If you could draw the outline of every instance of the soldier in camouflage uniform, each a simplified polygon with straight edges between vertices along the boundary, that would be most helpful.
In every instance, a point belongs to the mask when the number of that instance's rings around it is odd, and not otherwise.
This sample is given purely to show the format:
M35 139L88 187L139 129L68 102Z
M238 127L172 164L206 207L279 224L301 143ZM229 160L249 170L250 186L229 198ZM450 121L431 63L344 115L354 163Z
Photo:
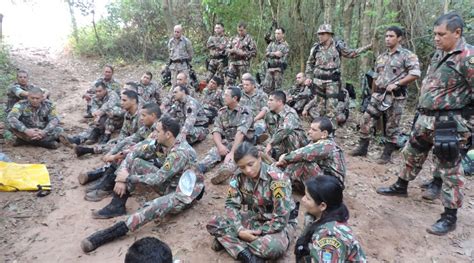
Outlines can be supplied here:
M175 103L171 109L168 113L174 118L180 121L182 128L179 137L187 140L191 145L204 140L209 132L208 127L208 120L205 114L202 104L198 101L189 95L189 91L187 87L179 85L174 87L173 92Z
M317 117L311 124L308 134L313 143L286 154L282 155L276 165L282 167L286 167L285 173L289 175L296 190L302 191L304 182L309 178L322 175L330 175L335 177L343 184L346 172L346 163L342 149L336 144L332 136L333 130L333 126L330 120L326 117Z
M157 103L159 106L161 103L161 99L162 89L161 84L152 81L153 76L151 72L146 71L139 82L128 82L126 89L132 90L136 92L139 96L139 102L140 106L141 106L147 103Z
M376 89L373 93L368 106L360 122L360 138L359 147L350 153L353 156L365 156L367 153L373 126L383 113L386 117L385 132L389 140L385 144L383 152L378 162L380 164L385 164L390 161L392 152L397 149L397 143L400 132L400 123L401 117L406 100L407 90L407 85L416 80L421 74L418 58L415 54L408 50L401 47L400 43L403 32L399 27L393 26L386 29L385 40L388 49L377 58L375 68L377 75L375 81ZM391 104L387 103L388 99L387 96L391 96Z
M370 48L371 44L355 50L348 48L342 40L333 40L333 33L331 25L327 24L322 24L317 31L319 42L314 44L310 52L306 65L306 75L308 78L305 84L309 86L312 82L317 86L316 90L317 96L310 102L306 105L303 111L303 115L307 116L312 107L315 113L311 113L311 117L324 116L328 116L335 124L335 119L337 114L336 109L337 109L338 99L341 88L340 78L341 66L341 56L348 58L355 58Z
M119 95L120 93L121 88L121 84L113 78L114 68L110 65L105 65L104 68L103 77L98 78L86 92L87 93L83 95L83 99L85 99L87 103L87 108L86 115L82 116L85 118L93 118L91 109L93 101L93 98L95 94L95 89L99 83L104 83L109 90L113 91Z
M261 143L267 139L267 137L264 133L266 129L264 119L265 115L268 111L267 105L268 99L268 95L260 89L256 89L256 82L254 78L250 77L249 79L245 79L242 81L243 87L242 97L240 101L241 105L248 108L252 115L253 120L253 124L251 128L253 135L254 143Z
M266 56L267 69L266 70L265 79L263 83L263 90L269 95L272 91L280 89L282 84L283 78L283 73L287 66L287 59L289 51L289 45L284 39L285 30L282 28L276 28L275 33L275 40L270 43L267 47L265 56Z
M183 72L179 73L176 78L176 85L174 86L185 86L188 88L189 94L191 97L195 98L197 97L194 91L194 89L188 82L188 76ZM164 112L168 112L172 109L171 108L176 102L173 97L172 88L166 97L165 96L162 103L160 106L162 111Z
M352 230L348 225L349 212L343 201L343 187L338 180L331 176L326 176L313 177L305 182L305 194L301 201L308 214L313 220L306 225L302 235L298 239L295 246L296 262L322 262L326 263L351 262L367 262L366 256Z
M265 153L276 159L278 159L280 155L290 152L306 145L308 142L300 120L296 111L286 104L286 96L284 92L280 90L278 90L271 93L268 102L269 112L266 113L265 118L265 122L270 138L265 149Z
M214 30L215 35L211 36L208 40L206 46L210 53L208 60L207 71L208 69L207 83L215 76L219 77L220 79L224 79L224 74L227 67L227 59L226 48L228 44L229 40L224 33L224 25L221 23L216 23Z
M17 146L23 144L27 144L52 149L58 148L58 144L57 142L59 134L63 131L59 124L59 119L54 104L48 100L45 100L43 91L37 87L33 87L28 92L28 96L27 100L23 100L15 104L7 116L7 120L10 133L11 132L17 137L14 145Z
M213 217L206 227L208 231L215 239L212 248L217 251L224 249L234 258L244 262L264 262L264 259L276 259L284 255L289 245L297 223L296 214L291 212L295 209L295 204L291 195L291 182L288 176L275 167L262 162L259 152L256 147L246 141L237 148L234 159L240 169L239 173L233 176L230 182L225 207L225 215ZM243 206L247 205L248 210L244 211Z
M17 82L12 85L8 90L7 95L7 103L5 111L8 114L14 105L19 101L28 97L28 91L35 87L34 85L28 83L28 76L29 78L27 71L23 70L18 70L17 73ZM46 89L42 89L46 100L47 99L49 98L49 93Z
M223 97L223 90L222 88L223 80L215 75L209 82L208 86L204 89L201 98L205 113L209 121L209 124L213 124L214 118L217 116L218 110L224 106Z
M302 112L306 104L314 98L312 87L314 85L308 86L305 85L306 78L305 73L301 72L296 75L296 80L294 85L288 90L287 97L287 104L297 111L298 113Z
M134 151L127 156L118 169L114 191L114 196L110 204L100 210L93 212L93 217L99 219L110 218L120 216L126 213L125 205L129 195L139 183L151 186L159 193L159 197L147 203L135 213L131 215L124 221L120 221L113 226L93 234L82 241L81 245L83 252L89 252L104 244L124 235L130 231L135 231L147 223L156 219L161 219L168 214L176 214L190 207L203 196L204 188L204 178L195 168L197 155L195 151L185 140L180 141L176 138L180 132L180 127L178 121L168 117L164 117L156 124L156 139L147 140L138 145ZM157 159L162 165L158 168L152 159Z
M211 148L204 158L199 163L199 169L203 174L223 160L223 164L220 168L217 175L210 180L214 184L220 184L232 175L236 171L236 166L233 160L235 150L239 144L243 142L252 124L252 115L246 107L239 105L242 93L238 87L230 87L224 91L224 103L226 106L220 109L217 117L215 120L212 134L215 147Z
M227 73L226 86L235 85L237 80L241 78L242 74L246 73L250 71L250 60L256 56L257 51L256 44L252 38L247 32L247 25L241 21L238 26L238 34L230 40L226 50L226 54L228 54L229 60L229 65Z
M430 234L443 235L456 229L457 209L461 207L463 200L464 172L461 165L460 150L465 148L468 139L471 135L468 125L469 116L472 115L472 108L467 108L472 102L472 88L474 84L474 47L466 42L462 35L464 23L461 17L455 13L449 13L443 15L436 20L434 26L434 37L437 50L432 58L421 88L418 104L419 116L416 121L409 140L402 152L404 163L396 183L390 186L377 189L377 193L385 195L398 196L407 196L408 182L414 180L421 170L424 163L433 147L434 167L433 175L441 179L440 184L436 186L442 193L441 197L444 210L440 219L427 230Z
M193 55L193 49L191 41L189 39L182 35L182 30L183 30L181 25L176 25L174 28L174 36L168 41L169 59L169 68L171 72L171 83L173 87L177 84L176 80L178 73L182 72L189 76L189 73L191 62Z

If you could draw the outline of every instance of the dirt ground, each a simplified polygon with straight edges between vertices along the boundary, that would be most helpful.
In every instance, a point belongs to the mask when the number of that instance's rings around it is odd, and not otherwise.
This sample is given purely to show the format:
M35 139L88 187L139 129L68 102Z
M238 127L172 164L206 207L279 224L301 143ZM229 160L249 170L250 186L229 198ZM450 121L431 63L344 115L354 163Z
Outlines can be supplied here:
M107 220L95 220L91 218L91 210L101 208L109 202L110 197L98 203L88 202L83 199L85 188L77 183L77 176L101 165L100 156L86 156L77 159L72 150L63 146L56 150L47 150L25 146L14 148L0 144L0 149L14 161L20 163L45 163L50 172L53 189L51 194L40 199L30 192L0 193L0 262L122 262L128 247L136 240L145 236L156 236L170 245L175 258L190 262L234 262L225 252L215 253L210 247L212 239L205 229L205 225L212 216L223 212L226 185L214 186L208 180L205 197L192 208L176 216L171 216L160 222L150 223L138 231L119 240L106 245L89 254L84 254L80 248L80 241L95 231L104 228L125 217ZM377 262L474 262L474 194L472 177L466 178L464 207L459 211L457 230L443 237L432 236L424 229L437 220L443 209L440 200L429 202L422 200L419 185L430 177L431 161L427 162L420 176L410 185L408 198L393 198L377 195L374 188L394 182L400 166L400 154L396 153L392 164L379 166L375 161L381 150L381 146L372 144L369 158L354 158L347 155L348 171L345 195L345 201L351 212L350 224L358 237L370 261ZM30 72L31 82L50 90L68 134L80 131L87 125L79 122L85 106L80 96L101 73L101 65L98 61L87 59L78 60L68 55L52 54L45 50L18 49L13 51L13 57L18 68L24 68ZM115 77L123 82L138 79L147 68L144 64L116 67ZM352 121L343 129L338 130L338 141L347 152L354 147L356 135L354 115ZM127 203L127 212L135 211L147 197L136 195ZM196 146L200 158L212 146L210 135L205 142ZM277 262L294 262L293 243L286 256ZM412 117L407 115L402 126L407 127ZM301 226L303 219L301 211L299 221Z

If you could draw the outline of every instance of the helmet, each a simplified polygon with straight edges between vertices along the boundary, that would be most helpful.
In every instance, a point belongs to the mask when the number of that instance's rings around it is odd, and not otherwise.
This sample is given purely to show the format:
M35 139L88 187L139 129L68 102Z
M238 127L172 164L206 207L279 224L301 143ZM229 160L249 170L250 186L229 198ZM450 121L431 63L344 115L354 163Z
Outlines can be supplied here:
M332 28L331 24L322 24L319 28L317 32L318 34L321 33L328 33L333 34Z

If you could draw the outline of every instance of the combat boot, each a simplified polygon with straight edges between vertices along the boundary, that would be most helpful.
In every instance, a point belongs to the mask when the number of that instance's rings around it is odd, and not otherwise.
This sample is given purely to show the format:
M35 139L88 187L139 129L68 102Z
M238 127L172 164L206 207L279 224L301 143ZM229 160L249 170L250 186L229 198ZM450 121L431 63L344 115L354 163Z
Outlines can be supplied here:
M200 171L203 175L204 174L209 170L207 166L205 164L199 163L197 169L198 167L199 173Z
M376 190L377 193L382 195L393 196L401 196L406 197L407 193L408 181L406 181L400 178L398 178L397 182L387 187L381 187Z
M211 183L215 185L218 185L222 183L232 176L233 175L233 171L227 167L222 167L218 170L217 175L216 175L211 179Z
M87 107L86 114L83 115L83 118L93 118L93 115L91 113L91 107L89 104Z
M99 128L94 128L91 132L88 138L85 143L88 145L90 145L96 143L99 138L101 132Z
M99 140L99 144L105 144L110 140L111 136L111 134L103 134L101 137L100 142Z
M94 153L94 149L93 148L81 146L78 145L74 147L74 151L75 151L77 157L80 157L86 154L91 153L93 154Z
M103 176L92 184L86 188L86 192L91 192L98 189L106 190L110 191L113 189L114 185L114 181L116 177L115 175L116 165L110 165L106 170Z
M129 230L127 226L124 221L119 221L111 227L96 232L85 239L81 243L81 248L85 253L90 252L103 245L116 239L126 235Z
M214 238L213 243L212 241L211 249L215 251L216 252L222 251L224 249L223 245L219 242L217 238Z
M362 138L359 140L359 144L358 147L354 150L350 152L350 155L353 156L366 156L367 154L370 141L370 140L366 138Z
M48 149L55 149L59 148L59 143L53 140L49 141L45 141L41 140L42 141L32 141L31 144L36 146Z
M81 185L85 185L86 183L94 181L98 179L104 175L108 167L106 166L100 168L86 173L87 174L82 173L78 176L78 180Z
M75 146L73 145L77 145L81 144L81 142L80 138L76 136L72 137L70 137L63 133L62 132L59 136L59 141L66 146L72 148Z
M92 212L92 217L95 219L106 219L120 216L126 214L126 209L125 205L127 200L129 196L128 192L121 197L118 195L114 193L111 201L108 205L103 208L99 210L95 211Z
M244 250L239 253L237 259L245 263L264 263L265 261L265 260L251 253L252 252L248 249L250 248L245 248Z
M396 147L396 145L392 143L388 142L386 142L384 147L382 155L380 157L377 162L379 164L386 164L390 162L392 153L395 151Z
M440 196L442 184L443 182L441 178L435 177L434 177L432 182L430 184L426 189L422 196L422 198L429 200L434 200L438 198Z
M445 212L441 214L441 218L434 224L429 228L426 229L428 233L441 236L446 234L456 229L457 213L457 209L453 209L445 208Z

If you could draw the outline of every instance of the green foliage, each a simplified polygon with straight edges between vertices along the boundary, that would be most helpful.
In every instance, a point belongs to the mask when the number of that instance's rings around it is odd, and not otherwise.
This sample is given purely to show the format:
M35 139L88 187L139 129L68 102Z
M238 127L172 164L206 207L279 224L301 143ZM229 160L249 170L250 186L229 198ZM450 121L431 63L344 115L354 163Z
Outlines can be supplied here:
M0 43L0 101L2 101L2 106L0 109L0 121L3 121L5 117L5 110L4 106L6 105L6 99L7 101L6 93L8 88L11 84L15 77L13 64L11 64L11 60L9 52L9 47L4 45Z

